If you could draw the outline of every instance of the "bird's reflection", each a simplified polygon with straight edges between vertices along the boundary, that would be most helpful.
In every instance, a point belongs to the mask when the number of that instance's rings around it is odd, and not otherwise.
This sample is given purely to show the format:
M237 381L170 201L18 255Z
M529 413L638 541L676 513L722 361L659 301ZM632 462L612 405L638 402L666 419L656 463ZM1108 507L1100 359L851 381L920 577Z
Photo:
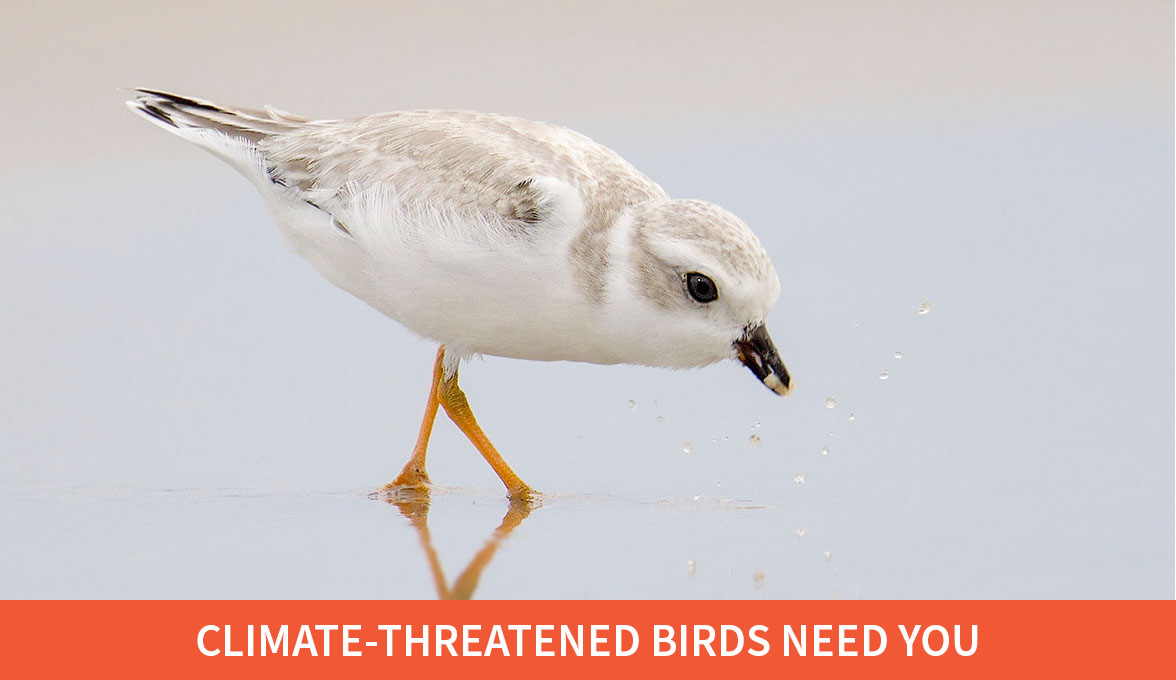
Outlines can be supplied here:
M453 600L471 599L484 569L490 562L501 544L531 513L532 506L530 502L513 500L499 525L461 573L451 585L446 578L428 527L428 517L431 499L428 490L414 490L389 493L383 497L390 504L396 506L416 531L434 581L438 599Z

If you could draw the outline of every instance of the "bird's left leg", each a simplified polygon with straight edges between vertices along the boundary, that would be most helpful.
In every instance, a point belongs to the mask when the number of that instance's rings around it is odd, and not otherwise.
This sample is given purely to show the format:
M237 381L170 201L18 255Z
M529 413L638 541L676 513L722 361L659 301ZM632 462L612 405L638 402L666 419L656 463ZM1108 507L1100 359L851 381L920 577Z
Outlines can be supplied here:
M437 351L433 372L433 376L425 411L420 428L417 441L411 456L398 477L384 488L389 490L398 489L425 489L430 482L425 468L426 454L431 432L439 406L438 391L443 378L443 363L445 348L443 344Z

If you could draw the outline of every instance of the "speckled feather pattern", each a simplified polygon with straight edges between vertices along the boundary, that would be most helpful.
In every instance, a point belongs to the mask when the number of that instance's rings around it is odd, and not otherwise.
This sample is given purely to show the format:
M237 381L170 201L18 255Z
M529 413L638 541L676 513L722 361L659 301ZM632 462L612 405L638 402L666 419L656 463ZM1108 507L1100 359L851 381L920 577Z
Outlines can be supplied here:
M666 196L665 192L616 153L582 135L566 128L518 118L462 111L425 111L391 113L296 126L261 140L258 145L275 177L305 192L316 203L329 204L349 181L363 185L387 181L396 187L399 200L405 204L444 204L457 214L535 225L543 213L543 195L532 182L537 177L553 178L578 188L584 207L583 228L570 253L578 279L589 294L599 299L605 264L600 248L616 218L630 205Z

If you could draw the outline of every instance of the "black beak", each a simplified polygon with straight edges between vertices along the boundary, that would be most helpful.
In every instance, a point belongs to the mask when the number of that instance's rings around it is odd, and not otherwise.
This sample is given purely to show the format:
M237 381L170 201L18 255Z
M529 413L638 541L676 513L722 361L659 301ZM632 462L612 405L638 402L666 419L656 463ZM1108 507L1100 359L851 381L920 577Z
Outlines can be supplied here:
M781 396L786 396L791 387L790 376L780 360L775 346L763 324L746 327L742 337L734 343L738 358L767 387Z

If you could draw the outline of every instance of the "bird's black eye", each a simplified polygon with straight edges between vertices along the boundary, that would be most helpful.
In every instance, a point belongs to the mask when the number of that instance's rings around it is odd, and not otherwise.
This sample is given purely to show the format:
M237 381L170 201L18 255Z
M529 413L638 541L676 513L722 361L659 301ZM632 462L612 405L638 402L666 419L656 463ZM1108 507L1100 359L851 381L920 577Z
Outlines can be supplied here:
M686 273L686 286L689 293L694 300L701 303L708 303L718 299L718 289L714 282L707 276L696 272Z

